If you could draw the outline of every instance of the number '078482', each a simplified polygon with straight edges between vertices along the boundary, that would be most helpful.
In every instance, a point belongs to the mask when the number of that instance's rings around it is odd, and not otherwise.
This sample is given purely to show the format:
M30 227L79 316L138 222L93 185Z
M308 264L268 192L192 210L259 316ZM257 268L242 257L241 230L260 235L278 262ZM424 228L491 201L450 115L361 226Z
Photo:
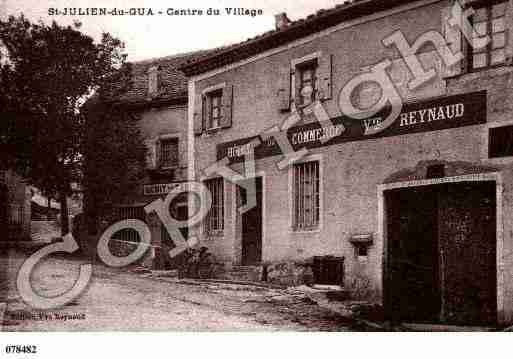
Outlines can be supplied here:
M37 347L34 345L9 345L5 346L5 353L10 354L36 354L37 352Z

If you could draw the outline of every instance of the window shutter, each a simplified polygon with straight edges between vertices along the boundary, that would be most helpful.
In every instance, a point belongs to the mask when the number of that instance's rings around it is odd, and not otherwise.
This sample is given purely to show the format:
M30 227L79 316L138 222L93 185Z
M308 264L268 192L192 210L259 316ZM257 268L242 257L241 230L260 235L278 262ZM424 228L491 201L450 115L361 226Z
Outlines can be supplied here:
M279 104L280 111L289 111L291 103L291 75L289 67L283 67L284 71L280 71L278 75L278 79L279 83L277 95Z
M233 104L233 85L227 85L223 90L222 98L223 106L223 115L220 122L220 127L224 128L228 128L232 126Z
M297 66L291 69L293 78L294 88L294 101L297 107L301 104L301 73L298 67Z
M203 95L196 95L195 97L194 112L193 118L194 124L194 133L197 135L201 135L205 127L204 125L205 109L205 96Z
M328 100L332 98L332 61L333 55L329 54L328 55L324 55L319 59L319 63L317 81L317 86L316 86L319 91L319 100Z
M146 163L148 169L155 169L156 167L156 145L155 140L152 139L144 141L147 148Z
M154 149L155 147L155 167L159 167L162 165L161 152L161 146L162 144L160 140L157 140L156 139Z
M466 72L468 60L467 55L467 51L466 40L464 39L458 26L450 26L449 20L451 17L451 11L453 2L451 1L449 6L442 9L442 28L445 39L449 47L453 54L460 52L464 52L465 58L458 63L454 65L449 67L444 64L444 77L450 77L459 75Z
M506 7L505 19L506 27L506 49L505 47L506 63L509 65L513 65L513 40L512 42L513 34L513 2L510 0Z
M159 93L160 86L161 80L161 70L159 66L152 66L148 71L148 94L150 97L154 97L158 95Z

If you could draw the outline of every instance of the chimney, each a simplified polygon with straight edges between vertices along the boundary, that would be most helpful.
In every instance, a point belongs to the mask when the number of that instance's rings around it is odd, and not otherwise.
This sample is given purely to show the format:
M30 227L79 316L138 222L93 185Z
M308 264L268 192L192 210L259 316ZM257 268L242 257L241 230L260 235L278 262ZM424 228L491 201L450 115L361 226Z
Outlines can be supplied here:
M284 12L280 13L275 15L275 24L276 30L279 30L284 28L290 24L291 22L286 13Z

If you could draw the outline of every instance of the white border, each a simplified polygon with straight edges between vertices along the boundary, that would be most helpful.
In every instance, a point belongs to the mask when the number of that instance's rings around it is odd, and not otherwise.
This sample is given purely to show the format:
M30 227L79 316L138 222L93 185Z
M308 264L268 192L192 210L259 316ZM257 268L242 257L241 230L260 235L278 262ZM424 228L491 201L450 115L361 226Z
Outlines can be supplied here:
M497 323L502 324L505 320L504 306L505 284L505 271L503 257L504 253L503 232L503 184L502 175L498 172L493 172L489 173L484 173L442 178L438 179L423 180L399 182L378 185L377 189L378 205L378 230L376 243L378 251L382 252L382 264L377 267L380 272L378 276L380 280L380 284L383 302L384 298L383 276L387 259L386 252L386 209L384 196L384 192L392 189L417 187L447 183L472 182L493 181L496 183L496 247L497 293Z

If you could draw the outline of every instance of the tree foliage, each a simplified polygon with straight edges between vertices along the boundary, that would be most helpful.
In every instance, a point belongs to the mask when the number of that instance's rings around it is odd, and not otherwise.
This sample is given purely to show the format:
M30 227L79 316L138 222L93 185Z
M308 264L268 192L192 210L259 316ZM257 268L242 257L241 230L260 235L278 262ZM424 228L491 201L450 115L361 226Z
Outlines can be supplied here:
M125 141L127 134L137 136L133 129L133 121L124 121L125 117L112 110L107 111L116 119L103 116L101 121L87 121L83 105L94 93L96 102L108 102L126 89L130 84L130 67L127 63L122 42L108 34L104 34L100 42L96 42L90 37L80 31L80 24L76 23L72 26L61 26L54 22L50 25L30 22L23 15L0 22L0 45L4 45L0 61L0 159L5 166L13 168L45 193L61 199L61 205L65 206L65 198L72 193L71 183L95 183L96 188L101 187L98 183L104 180L107 188L114 180L107 175L124 176L123 168L104 168L102 178L84 180L84 176L102 172L84 171L84 158L99 158L94 151L99 148L103 150L104 164L114 166L122 162L121 155L131 156L125 151L120 151L120 141ZM94 131L112 130L118 128L112 135L99 135L92 141ZM67 232L67 220L63 224L63 231ZM131 172L127 169L128 178L132 178ZM114 157L118 161L109 161Z
M84 177L84 186L86 190L85 207L90 221L90 228L96 228L96 221L107 213L111 212L113 204L123 202L126 197L137 191L141 178L145 175L144 171L146 158L146 148L141 138L141 134L137 123L138 117L111 102L98 102L89 106L85 112L87 126L85 140Z

